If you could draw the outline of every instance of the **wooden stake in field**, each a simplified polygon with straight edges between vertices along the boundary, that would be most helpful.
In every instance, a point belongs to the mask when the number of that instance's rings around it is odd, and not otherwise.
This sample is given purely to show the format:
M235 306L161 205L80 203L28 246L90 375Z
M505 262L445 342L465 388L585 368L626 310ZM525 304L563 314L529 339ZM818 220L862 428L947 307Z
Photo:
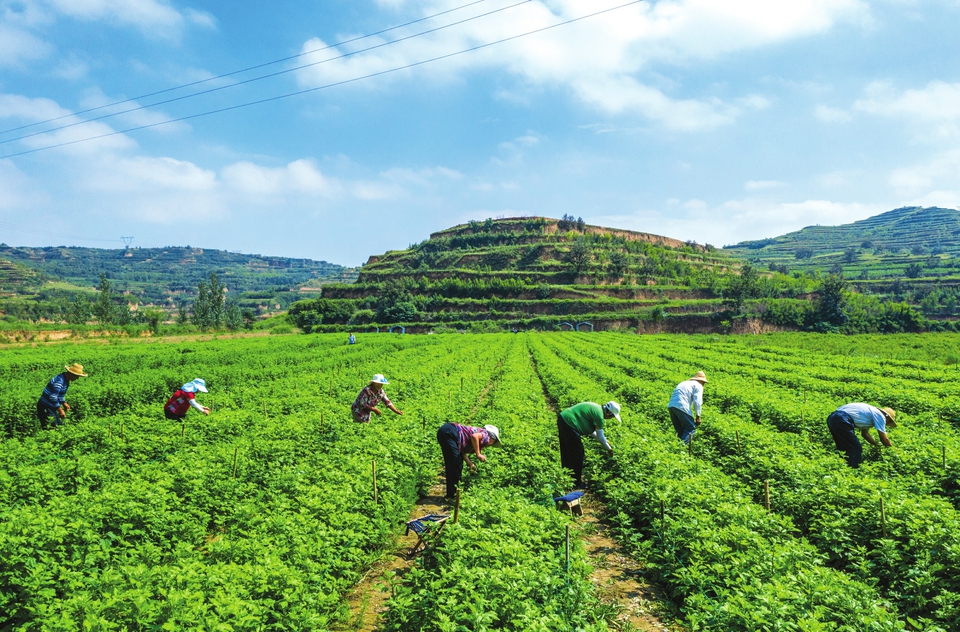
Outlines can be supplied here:
M453 519L454 524L458 523L459 518L460 506L461 492L460 488L457 488L455 505L454 516L454 521Z
M121 438L124 438L125 436L125 426L124 422L121 422L120 430L120 434Z
M181 426L181 439L184 439L185 437L185 423L182 423Z
M233 478L236 478L237 471L238 455L238 447L235 447L234 453L233 460L232 474Z
M692 455L692 448L693 438L694 437L690 436L687 443L688 447L688 453L691 457Z
M108 424L108 439L112 438L112 423L110 424Z
M942 447L942 466L945 470L946 466L946 448L944 444Z
M329 380L328 392L328 396L332 396L333 376L331 373Z
M769 480L765 480L764 485L764 498L765 498L764 502L766 510L769 512L771 507L770 502L770 484Z
M661 497L660 502L660 511L661 533L661 538L663 538L665 531L665 502Z
M375 458L372 462L372 473L373 491L373 495L374 503L378 505L378 495L377 478L376 463Z
M740 435L739 431L737 429L736 434L737 450L738 454L742 455L742 451Z
M569 523L566 527L565 546L565 552L566 570L569 574L570 566L570 528Z
M887 538L887 533L885 511L884 502L882 497L880 497L880 510L882 537Z
M324 414L325 413L321 412L320 419L320 434L323 434L324 430Z
M464 379L461 375L460 382L460 391L464 390L463 389L464 381Z

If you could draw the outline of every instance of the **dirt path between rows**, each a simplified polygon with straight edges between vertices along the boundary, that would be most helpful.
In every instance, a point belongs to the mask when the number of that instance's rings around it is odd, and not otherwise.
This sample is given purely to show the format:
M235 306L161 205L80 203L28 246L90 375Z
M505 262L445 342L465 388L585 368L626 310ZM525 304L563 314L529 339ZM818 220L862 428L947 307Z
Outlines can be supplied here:
M417 541L417 535L412 532L408 535L398 537L393 545L393 549L386 553L370 567L360 582L345 595L350 612L347 623L331 628L337 632L373 632L378 629L381 615L387 610L387 603L391 596L391 583L400 582L405 574L412 568L418 556L410 556L410 552ZM444 485L439 483L428 489L428 494L417 501L410 515L411 520L430 514L450 515L452 520L453 509L444 500Z

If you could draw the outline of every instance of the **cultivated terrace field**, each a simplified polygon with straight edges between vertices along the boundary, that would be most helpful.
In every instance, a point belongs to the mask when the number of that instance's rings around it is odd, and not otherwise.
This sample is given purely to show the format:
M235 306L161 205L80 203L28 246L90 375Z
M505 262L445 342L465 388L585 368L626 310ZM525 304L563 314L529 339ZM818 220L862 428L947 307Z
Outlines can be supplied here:
M570 478L558 465L556 410L579 402L617 400L623 405L623 423L608 426L614 458L588 444L588 495L603 502L620 541L669 600L663 611L673 629L814 631L955 630L960 626L960 404L955 335L848 337L797 334L747 337L667 336L565 332L475 335L362 335L349 347L342 334L168 342L131 341L4 348L0 361L0 428L0 630L348 630L346 595L378 558L390 552L419 495L436 483L442 463L435 430L445 421L498 425L505 445L464 479L460 520L428 538L432 546L407 573L391 579L391 597L378 629L395 631L520 630L622 630L615 605L600 602L576 518L556 510L550 497L570 490ZM860 470L846 468L823 422L835 407L853 400L896 408L901 424L890 432L894 449L868 449ZM674 385L700 368L708 373L703 420L690 449L677 440L664 407ZM90 376L73 383L67 397L73 408L62 429L39 431L32 411L46 381L71 362L82 362ZM392 383L385 388L404 416L387 413L364 426L351 421L348 406L372 373L384 373ZM197 399L214 410L208 418L192 410L183 424L165 420L160 409L169 393L193 377L204 377L211 392ZM573 537L568 561L564 537L569 526Z

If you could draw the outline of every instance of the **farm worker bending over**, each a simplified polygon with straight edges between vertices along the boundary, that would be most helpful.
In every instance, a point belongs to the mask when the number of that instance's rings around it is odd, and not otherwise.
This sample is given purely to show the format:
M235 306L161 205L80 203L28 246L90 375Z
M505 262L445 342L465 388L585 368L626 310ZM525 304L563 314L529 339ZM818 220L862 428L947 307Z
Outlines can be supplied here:
M382 401L387 408L399 415L404 414L394 406L383 390L383 386L389 383L382 374L376 374L367 385L360 392L351 407L352 416L357 423L369 423L371 413L376 413L379 417L382 413L376 406Z
M471 471L477 470L469 457L470 451L481 461L486 461L486 457L482 453L482 449L486 447L500 447L499 429L492 425L486 425L482 428L447 422L440 427L437 433L437 439L443 455L445 468L446 496L448 500L453 499L462 474L463 462L466 461Z
M37 414L41 429L47 429L48 423L53 426L58 426L63 424L62 420L65 416L65 411L70 410L70 406L65 401L65 396L71 382L81 377L88 377L83 371L83 366L77 362L72 365L65 367L65 371L57 375L50 380L44 390L37 404Z
M668 405L668 410L675 429L680 439L689 445L696 428L701 422L701 414L703 390L703 384L708 382L703 371L698 371L694 376L678 384L674 390Z
M557 417L561 462L562 467L574 471L576 487L583 488L582 472L584 465L584 449L581 436L593 436L612 454L613 450L604 435L604 420L614 418L620 421L620 407L618 403L611 401L602 406L591 402L579 403L562 411Z
M827 417L828 428L835 442L837 449L846 453L848 465L853 468L858 468L862 460L862 445L854 431L858 430L863 438L873 445L878 445L877 441L870 435L870 429L875 428L882 444L888 447L893 447L886 433L886 426L896 427L895 417L896 413L892 408L884 408L880 409L864 403L851 403L841 406Z
M182 421L191 406L196 409L209 416L210 409L199 404L195 399L195 393L198 392L208 393L204 379L196 378L180 387L168 400L164 406L164 414L167 419L175 421Z

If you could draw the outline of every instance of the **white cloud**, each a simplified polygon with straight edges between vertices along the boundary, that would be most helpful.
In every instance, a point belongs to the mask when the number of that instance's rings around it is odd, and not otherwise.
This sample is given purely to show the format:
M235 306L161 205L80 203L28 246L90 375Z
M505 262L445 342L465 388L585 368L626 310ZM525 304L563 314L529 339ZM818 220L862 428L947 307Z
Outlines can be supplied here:
M165 2L156 0L42 0L36 0L58 14L85 21L102 21L119 25L136 27L148 35L169 37L179 35L184 23L184 15Z
M18 67L26 62L44 58L53 53L53 46L25 30L0 23L0 67Z
M922 199L933 189L945 189L952 190L955 195L960 194L960 148L938 154L923 164L897 169L890 173L889 184L902 196L922 196L917 199Z
M87 117L96 118L106 115L116 115L104 120L115 121L117 126L122 128L150 126L153 131L163 133L182 133L192 128L184 121L171 122L171 117L157 110L149 109L136 109L141 106L137 101L125 100L125 97L111 97L105 94L98 88L87 90L80 102L83 110L98 108L95 112L91 112Z
M325 177L312 161L302 159L291 162L286 167L274 168L261 166L248 161L239 162L225 167L221 172L224 183L233 191L243 194L256 196L260 201L268 201L272 198L292 193L323 197L330 197L339 193L341 186L336 180Z
M0 160L0 212L14 211L21 216L24 211L31 210L39 204L48 200L48 196L40 190L37 183L33 182L9 160Z
M66 143L68 145L56 151L76 155L90 155L105 150L113 150L133 147L136 143L130 138L122 134L115 134L113 129L107 125L99 122L93 122L57 131L23 138L21 146L27 149L38 149ZM52 100L43 98L32 99L18 95L0 94L0 119L11 119L19 124L32 123L57 118L56 125L62 125L77 122L81 120ZM2 146L11 153L17 149L17 145L9 143ZM36 128L22 129L24 135L33 134ZM98 136L106 137L84 142L75 142Z
M554 88L569 91L585 103L605 112L635 112L676 131L697 131L729 124L746 109L760 109L770 106L766 97L750 94L728 103L712 97L671 95L644 82L640 75L657 66L688 65L824 32L839 22L862 21L868 19L868 6L860 0L815 0L799 3L774 3L757 0L733 0L721 3L708 0L664 0L654 3L643 3L422 67L389 75L393 81L413 76L431 81L447 81L471 71L492 68L509 72L531 89ZM540 0L488 17L392 46L321 64L299 72L298 78L304 86L318 86L384 71L552 25L619 4L611 0L557 0L547 3ZM447 4L435 1L417 5L424 15L446 8ZM382 88L389 81L383 76L363 84L369 88ZM316 38L303 44L302 52L326 45ZM391 7L403 7L403 2L390 2ZM506 91L515 99L515 91Z
M870 84L865 91L865 98L856 101L852 106L855 110L880 116L899 118L932 131L936 136L956 136L960 130L960 83L948 83L940 81L932 81L923 88L898 91L891 82L881 81Z

